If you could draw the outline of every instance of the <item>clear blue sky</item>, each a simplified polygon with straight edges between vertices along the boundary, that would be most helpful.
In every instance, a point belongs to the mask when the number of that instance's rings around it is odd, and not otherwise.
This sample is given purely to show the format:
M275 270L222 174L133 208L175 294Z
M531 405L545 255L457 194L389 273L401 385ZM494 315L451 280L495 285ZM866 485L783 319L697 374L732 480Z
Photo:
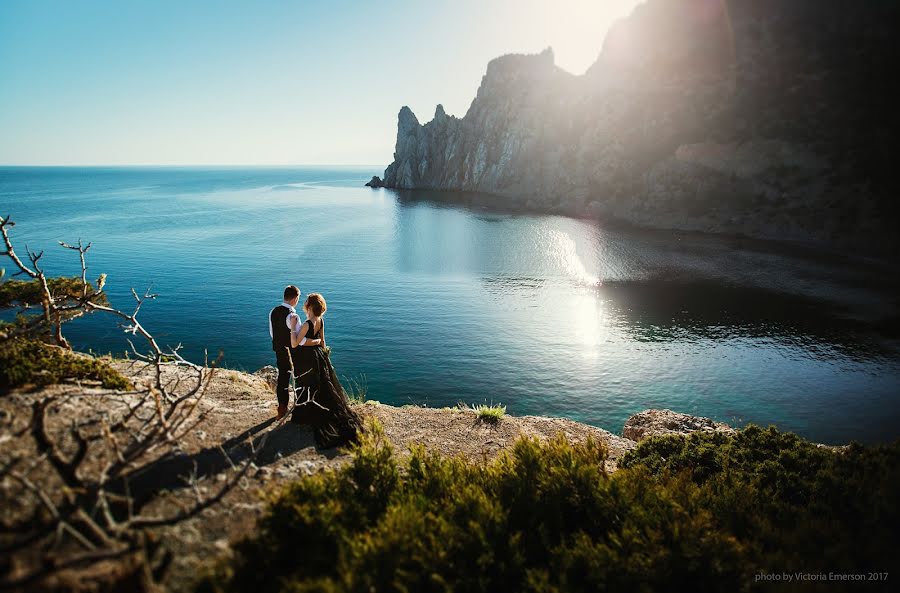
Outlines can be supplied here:
M638 0L419 0L302 2L292 1L108 0L3 0L0 4L0 164L388 164L392 159L398 110L408 104L423 123L430 120L438 102L451 114L463 116L474 96L489 59L507 53L534 53L552 45L559 66L580 75L595 59L610 23L631 11Z

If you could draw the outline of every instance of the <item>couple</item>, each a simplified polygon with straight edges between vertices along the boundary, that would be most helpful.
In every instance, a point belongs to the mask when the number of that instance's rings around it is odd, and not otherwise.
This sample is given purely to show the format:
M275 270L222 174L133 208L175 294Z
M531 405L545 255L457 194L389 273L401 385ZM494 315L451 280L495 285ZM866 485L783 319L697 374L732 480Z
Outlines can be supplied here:
M283 302L271 310L269 317L269 331L276 356L278 375L276 391L278 401L277 420L282 419L287 412L292 393L295 400L291 420L300 424L313 425L317 445L324 448L346 444L356 440L361 427L361 420L353 410L330 362L325 346L324 323L323 316L326 310L326 302L320 293L310 293L302 306L307 319L302 322L295 309L300 301L301 291L293 284L284 289Z

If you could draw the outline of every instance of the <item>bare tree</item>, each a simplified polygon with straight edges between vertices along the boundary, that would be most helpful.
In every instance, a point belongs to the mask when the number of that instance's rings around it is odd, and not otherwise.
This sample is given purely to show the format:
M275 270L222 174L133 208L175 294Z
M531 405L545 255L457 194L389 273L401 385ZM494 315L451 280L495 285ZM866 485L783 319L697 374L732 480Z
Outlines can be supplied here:
M61 347L70 348L62 333L62 324L87 313L100 312L118 317L127 333L142 337L148 348L143 354L130 342L137 376L148 377L145 383L131 391L113 393L71 386L51 396L34 395L29 415L17 426L10 420L13 436L30 440L34 455L8 454L0 449L0 479L3 483L2 495L16 512L4 513L0 538L0 557L20 556L31 561L5 567L9 574L0 578L0 589L21 589L52 574L104 560L138 556L150 583L161 578L169 558L152 535L153 529L183 522L222 500L244 477L265 444L268 431L255 443L251 437L245 445L251 450L212 493L203 493L196 475L186 477L186 485L194 496L177 508L154 515L132 489L130 478L159 458L180 452L184 438L204 421L212 409L201 405L220 359L199 365L182 358L179 346L164 351L137 318L145 301L157 298L149 290L140 295L132 289L135 307L128 313L110 306L104 292L105 274L92 285L88 280L85 256L92 244L60 244L78 253L82 271L73 291L71 282L63 298L54 291L54 282L39 265L43 252L26 251L27 263L17 255L8 233L14 224L8 216L0 219L0 231L6 250L1 254L9 258L40 296L40 313L35 319L6 330L2 340L16 339L40 327L49 328L49 338ZM85 419L66 413L76 404L93 410ZM35 306L23 303L24 311Z

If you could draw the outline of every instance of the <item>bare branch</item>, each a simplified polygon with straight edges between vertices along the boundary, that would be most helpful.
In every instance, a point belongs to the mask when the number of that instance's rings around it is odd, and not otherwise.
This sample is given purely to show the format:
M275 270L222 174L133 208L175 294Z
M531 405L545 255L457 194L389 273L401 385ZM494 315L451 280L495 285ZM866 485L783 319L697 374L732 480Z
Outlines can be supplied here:
M108 305L103 293L105 274L99 277L95 288L88 283L86 255L93 245L79 239L77 244L58 242L62 248L78 252L81 268L79 296L66 295L55 299L40 263L44 252L32 252L25 246L27 264L15 253L8 231L14 224L8 217L0 219L0 230L6 251L0 254L10 258L21 273L37 281L41 294L42 317L18 329L8 329L0 339L19 336L46 323L59 346L70 347L61 330L63 323L90 312L107 312L122 321L127 333L141 336L149 345L149 354L140 353L129 338L128 342L136 359L131 365L144 365L135 373L151 375L135 391L117 394L117 400L105 408L87 399L96 416L87 422L72 421L67 425L48 428L48 413L63 409L72 399L89 397L81 390L33 401L29 426L16 433L16 438L32 438L39 454L32 460L10 459L0 468L0 479L11 478L31 496L27 522L18 521L12 526L18 535L7 549L46 553L53 544L64 556L14 580L0 580L0 589L19 588L60 570L142 551L148 560L152 550L146 544L146 529L177 524L220 502L243 479L254 464L273 429L285 424L284 417L257 440L255 435L248 436L250 453L238 465L222 447L221 452L228 465L229 478L212 495L206 496L199 486L201 477L196 464L188 485L194 492L193 502L160 517L140 514L143 498L136 499L129 478L183 447L182 439L207 419L213 408L203 403L223 354L210 364L206 355L202 367L183 358L181 343L165 352L137 318L145 301L158 298L150 286L142 295L131 289L136 305L130 314ZM70 539L87 552L74 554L63 544ZM100 463L85 463L89 458ZM176 369L174 376L166 369Z
M65 248L78 251L79 253L82 273L81 276L83 293L82 291L82 299L87 301L89 285L87 281L87 267L85 257L85 255L92 245L92 243L88 243L87 246L84 246L80 237L76 246L69 245L59 240L59 244Z
M145 330L135 317L136 313L131 315L125 313L114 308L98 304L88 300L85 305L88 309L96 311L101 311L112 314L128 321L131 325L127 332L134 334L140 334L149 344L154 355L160 358L163 353L153 336Z
M6 250L3 255L9 256L19 269L19 273L23 273L33 278L38 278L38 272L26 266L17 255L9 238L7 227L11 227L16 224L8 216L4 217L0 217L0 229Z

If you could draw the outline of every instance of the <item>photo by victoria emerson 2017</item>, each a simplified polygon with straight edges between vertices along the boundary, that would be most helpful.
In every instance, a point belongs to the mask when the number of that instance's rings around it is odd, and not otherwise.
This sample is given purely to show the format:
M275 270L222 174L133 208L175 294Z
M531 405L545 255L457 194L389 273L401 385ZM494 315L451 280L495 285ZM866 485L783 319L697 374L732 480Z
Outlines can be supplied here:
M0 554L0 591L52 593L431 592L895 591L900 547L900 206L895 161L900 86L892 76L900 5L884 0L853 4L836 0L496 0L339 2L202 0L183 4L9 0L0 5Z

